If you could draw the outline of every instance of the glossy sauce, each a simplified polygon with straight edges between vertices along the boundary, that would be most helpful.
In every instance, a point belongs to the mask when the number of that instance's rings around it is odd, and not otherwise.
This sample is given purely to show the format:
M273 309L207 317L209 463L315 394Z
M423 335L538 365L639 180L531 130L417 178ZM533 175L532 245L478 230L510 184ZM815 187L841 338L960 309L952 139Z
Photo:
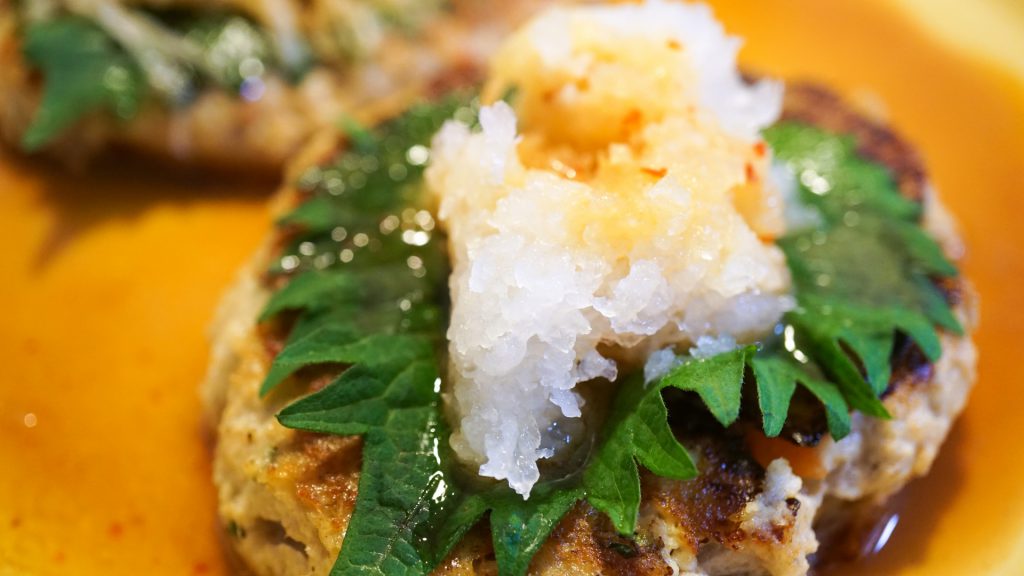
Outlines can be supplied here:
M265 204L272 184L231 184L146 168L119 169L109 164L86 176L64 175L51 166L0 155L0 244L3 253L0 298L5 307L0 340L0 574L151 575L226 574L196 390L206 368L205 330L221 292L270 226ZM893 511L900 515L883 550L848 571L853 574L1024 574L1024 452L1017 444L1024 433L1024 390L1019 350L1024 324L1017 283L1024 276L1024 89L1022 83L983 65L957 57L921 35L897 13L865 1L737 0L714 2L728 29L748 39L742 56L752 68L781 76L820 79L861 100L884 103L893 122L924 154L933 178L961 223L971 251L964 268L982 291L981 378L970 404L928 478L915 482Z

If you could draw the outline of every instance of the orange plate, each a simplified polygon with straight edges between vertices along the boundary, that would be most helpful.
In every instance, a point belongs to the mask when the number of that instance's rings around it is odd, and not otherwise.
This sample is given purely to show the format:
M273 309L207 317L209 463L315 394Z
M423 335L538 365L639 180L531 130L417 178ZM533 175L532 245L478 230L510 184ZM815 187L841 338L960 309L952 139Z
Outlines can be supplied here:
M131 167L102 166L86 176L64 175L54 166L7 156L0 156L0 302L5 310L0 335L0 575L170 575L225 574L196 389L207 363L205 331L220 293L270 224L265 206L272 184L234 184ZM714 4L730 31L746 37L745 63L765 73L826 81L848 95L884 105L895 124L925 155L934 180L961 221L971 252L965 270L976 281L983 299L981 382L929 478L913 483L899 509L900 521L887 548L852 573L902 575L1024 574L1024 452L1015 444L1024 434L1024 386L1019 385L1024 316L1017 282L1024 281L1024 90L1021 79L951 52L924 36L901 12L860 0L725 0Z

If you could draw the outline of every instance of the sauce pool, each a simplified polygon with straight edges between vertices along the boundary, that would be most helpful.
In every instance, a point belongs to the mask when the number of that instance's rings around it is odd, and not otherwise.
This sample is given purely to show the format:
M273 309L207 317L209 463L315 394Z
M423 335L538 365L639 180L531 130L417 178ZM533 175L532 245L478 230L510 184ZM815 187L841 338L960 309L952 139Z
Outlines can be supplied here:
M0 574L152 575L227 574L197 391L208 360L205 330L222 291L271 226L265 204L273 184L240 183L107 163L84 175L65 174L51 165L2 154L0 158L0 243L4 254L0 299L7 306L0 333ZM867 559L838 572L877 575L1014 574L1024 573L1024 453L1010 443L1024 432L1024 421L1015 415L1024 400L1017 349L1024 332L1024 318L1014 281L1024 276L1024 228L1017 223L1024 208L1024 83L951 53L921 34L897 12L864 1L724 0L712 3L730 31L747 38L742 57L750 69L784 77L820 80L861 101L883 102L894 125L922 150L933 179L962 225L970 251L965 268L982 295L981 378L967 410L927 478L913 483L878 527L876 542L888 541Z

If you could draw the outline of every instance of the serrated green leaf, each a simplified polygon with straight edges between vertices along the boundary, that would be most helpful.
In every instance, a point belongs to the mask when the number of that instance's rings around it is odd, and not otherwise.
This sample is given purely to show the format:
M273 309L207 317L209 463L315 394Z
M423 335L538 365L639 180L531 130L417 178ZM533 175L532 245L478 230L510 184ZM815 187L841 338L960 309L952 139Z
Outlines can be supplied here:
M785 377L785 373L777 364L786 362L780 358L754 358L750 363L755 376L759 408L762 414L762 428L767 437L775 437L780 434L787 418L792 397L796 388L796 379Z
M401 238L403 230L425 232L423 219L412 218L416 227L408 227L407 211L420 205L422 163L406 154L410 147L424 144L452 110L462 105L454 98L434 107L422 106L367 135L378 140L373 149L390 151L388 158L370 157L354 150L340 156L333 167L312 183L314 208L301 217L285 217L280 225L299 229L299 237L285 255L300 261L288 283L271 298L261 316L265 321L287 310L298 316L283 350L275 358L262 389L265 394L298 369L328 363L347 366L338 378L322 390L290 404L278 415L282 425L321 433L364 435L363 464L355 510L332 575L341 576L425 575L468 528L462 524L476 519L456 514L459 525L451 528L445 546L426 554L418 532L435 512L436 498L447 491L441 437L447 437L440 415L436 349L444 334L447 264L443 247L430 237ZM396 179L383 160L403 165L406 178ZM316 260L324 254L337 254L350 250L348 259ZM331 217L318 220L314 212L330 206ZM397 227L384 226L389 217L402 218ZM466 513L479 516L483 509L471 509Z
M963 332L944 298L929 276L954 276L957 272L935 241L920 227L920 208L911 209L883 166L858 157L851 140L799 123L781 123L765 133L777 156L789 165L803 185L802 198L826 215L825 226L785 237L777 242L786 254L800 307L785 318L796 331L796 336L822 370L836 382L851 407L876 417L888 416L878 398L888 386L892 371L891 362L896 333L902 333L912 339L933 362L942 352L935 324L957 334Z
M765 130L764 135L776 157L787 164L796 177L801 189L801 199L806 203L818 208L830 223L842 222L850 210L861 211L866 209L895 218L913 220L919 217L922 211L919 204L899 194L895 182L887 169L879 164L859 157L852 137L832 134L812 126L797 122L781 122Z
M525 501L508 490L501 499L492 501L491 523L492 537L500 576L524 576L533 557L558 523L583 495L582 490L575 487L563 488L556 485L551 487L545 486L536 488L537 492Z
M849 434L851 427L849 408L843 396L837 387L828 381L803 377L797 381L811 392L825 406L828 429L834 440L840 440Z
M632 534L635 529L640 500L639 463L661 477L684 479L695 477L698 472L689 455L672 433L667 420L668 414L660 392L668 385L663 382L646 385L637 374L622 384L613 403L613 409L602 429L598 451L586 466L581 481L573 477L555 482L543 482L535 486L527 501L503 484L484 491L454 494L445 505L451 510L442 513L435 530L440 542L437 547L445 552L455 544L467 529L490 510L489 521L499 572L503 576L523 576L532 558L564 515L580 500L585 499L596 508L608 514L617 530L624 534ZM695 361L691 370L693 374L717 374L722 370L697 365L704 361ZM436 548L431 555L436 561L441 559ZM742 364L744 355L734 356Z
M371 365L360 364L346 371L334 382L322 390L290 405L277 417L284 426L324 433L345 435L364 434L364 457L356 504L339 557L332 571L334 575L383 576L398 574L422 576L428 569L416 545L414 530L428 519L432 492L439 465L433 450L433 432L438 416L435 383L440 376L429 349L420 359Z
M271 41L266 32L251 20L238 14L204 14L198 17L189 18L179 26L182 37L200 48L198 57L189 63L197 68L210 82L233 91L241 90L247 80L251 82L280 65L274 54Z
M320 391L294 402L279 413L278 418L284 426L323 433L341 435L362 434L375 427L386 426L396 410L432 405L436 399L433 388L438 372L432 361L432 351L428 350L422 354L397 361L385 361L373 364L359 364L344 372L332 383Z
M953 334L959 336L964 334L963 327L955 316L945 297L932 281L923 277L917 277L915 280L918 285L921 309L924 314L929 320Z
M764 418L764 431L768 437L777 437L782 428L795 387L799 384L808 390L824 405L830 434L838 441L850 433L850 421L849 408L838 388L829 382L813 377L797 364L778 355L765 357L754 357L749 362L757 381L760 407Z
M22 49L27 62L41 71L44 78L42 99L31 124L23 136L22 147L29 151L38 150L82 118L97 111L106 111L119 118L128 119L133 117L146 90L145 79L133 60L100 29L87 21L72 16L30 24L24 32Z
M298 276L292 280L282 289L273 294L260 315L259 321L263 322L286 310L295 310L304 309L315 311L324 305L325 300L337 298L350 301L362 295L361 281L356 275L331 271L313 271Z
M919 271L924 274L942 277L954 277L958 275L958 271L955 265L947 258L938 242L916 223L896 220L888 221L892 233L896 236L898 242L907 256L907 260Z
M328 232L337 227L345 228L355 217L346 213L350 212L347 207L341 206L329 196L316 196L303 202L297 207L278 219L276 223L279 227L290 226L299 227L306 232L313 235Z
M855 409L878 418L888 418L889 414L875 392L871 384L867 382L837 336L845 328L843 319L837 320L832 316L799 310L787 315L787 319L800 336L800 345L830 377L838 384L849 404Z
M423 557L427 559L427 563L432 566L440 564L448 553L459 543L468 531L482 521L492 507L486 498L487 492L482 490L464 489L456 483L448 483L453 475L452 467L448 466L441 480L445 484L444 488L434 500L429 521L421 525L416 532L421 545Z
M692 360L672 370L662 380L662 385L697 392L714 417L724 426L729 426L737 419L740 410L745 361L746 357L753 352L753 348L740 348L733 351L720 354L706 359Z
M677 479L687 479L696 476L697 471L690 456L675 437L668 424L668 413L660 392L669 384L667 377L647 387L642 378L637 375L621 383L613 403L598 450L584 472L584 483L588 501L596 508L606 513L621 534L632 534L635 528L641 495L638 462L659 476ZM692 363L687 375L694 375L702 371ZM686 376L676 375L675 382L683 380Z
M422 356L424 352L432 353L434 341L431 337L422 335L365 333L352 330L350 325L329 325L316 330L294 342L290 342L275 359L261 388L261 395L267 394L286 378L303 367L320 364L340 364L349 365L365 362L382 365L411 360Z
M365 316L377 313L372 324L388 321L396 321L405 316L399 308L403 299L408 300L411 311L412 304L430 300L435 297L439 287L434 279L416 275L402 258L395 264L386 256L371 266L344 269L312 270L298 275L282 288L273 294L261 314L259 321L265 321L287 310L302 310L312 314L334 308L335 320L345 320L338 312L354 306L360 310L353 310L351 321L366 324ZM386 320L378 314L390 315Z
M451 486L433 518L421 531L431 535L424 544L431 565L436 565L470 528L487 515L500 576L524 576L532 559L560 521L585 494L577 475L563 480L541 482L534 487L529 499L525 500L505 485L497 484L467 489L457 485Z

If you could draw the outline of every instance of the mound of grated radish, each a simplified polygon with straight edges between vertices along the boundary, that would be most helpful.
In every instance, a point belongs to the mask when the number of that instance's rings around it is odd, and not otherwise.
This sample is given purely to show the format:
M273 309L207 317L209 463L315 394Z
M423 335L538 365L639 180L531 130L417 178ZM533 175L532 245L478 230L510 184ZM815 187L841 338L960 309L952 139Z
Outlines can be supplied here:
M758 132L777 118L781 107L782 85L765 81L750 85L741 80L735 60L740 41L727 35L706 6L652 0L641 4L550 9L509 38L493 62L484 100L509 93L513 107L499 99L479 112L479 131L453 119L434 138L427 178L448 238L454 270L450 279L452 314L448 335L452 386L447 399L456 418L451 443L457 454L485 476L504 480L525 499L539 478L538 461L556 456L570 439L565 433L585 408L576 386L585 380L612 387L619 373L640 368L649 355L668 348L699 355L750 342L770 331L793 302L784 257L772 240L784 231L782 196L771 180L770 157Z

